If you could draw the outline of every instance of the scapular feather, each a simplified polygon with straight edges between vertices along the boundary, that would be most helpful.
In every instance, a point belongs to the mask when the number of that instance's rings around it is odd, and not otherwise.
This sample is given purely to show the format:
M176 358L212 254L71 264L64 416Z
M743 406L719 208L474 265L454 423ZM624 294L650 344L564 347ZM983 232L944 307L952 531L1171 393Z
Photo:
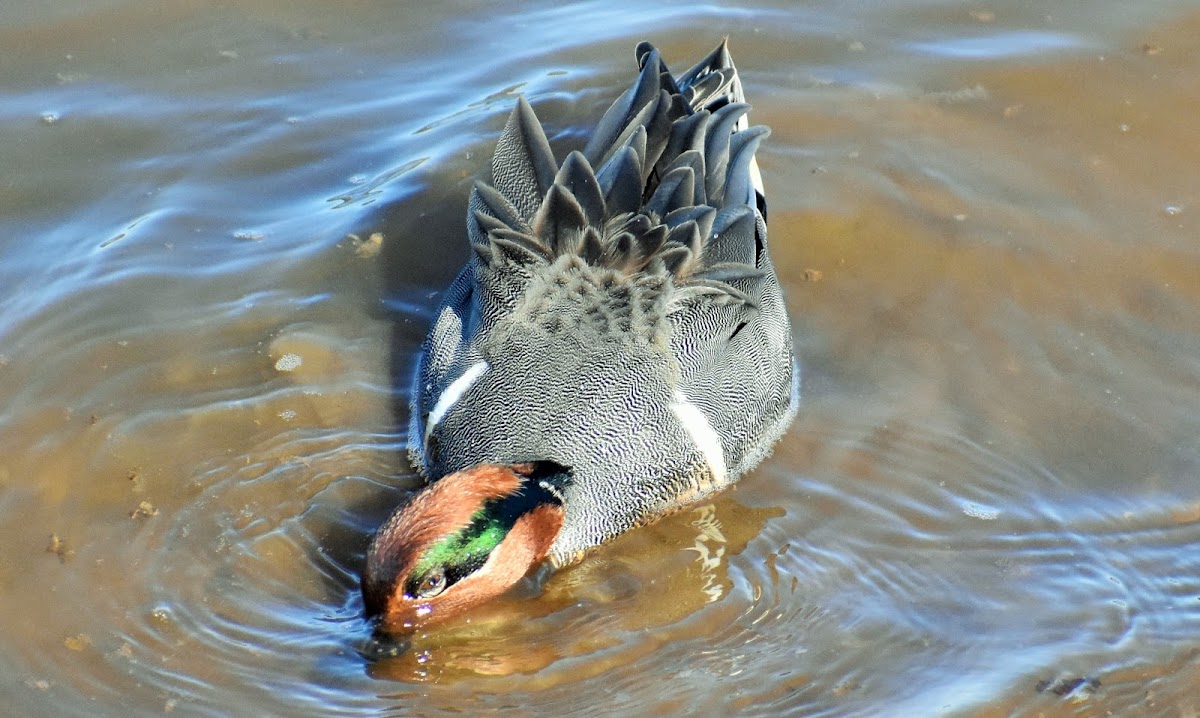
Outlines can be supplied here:
M735 262L724 262L706 266L703 270L691 275L695 279L727 283L748 279L758 279L763 277L766 273L758 268Z
M682 117L673 123L669 139L663 154L663 160L670 162L681 155L691 150L696 150L703 154L705 137L709 120L711 113L702 109L693 114ZM669 168L664 166L660 168L664 174Z
M623 144L623 138L632 126L644 125L644 119L657 103L661 87L661 81L658 73L654 69L646 70L646 63L641 61L639 56L640 73L635 83L612 104L602 117L585 148L583 153L594 166L601 164L611 150Z
M582 230L588 223L583 209L574 196L562 185L556 183L549 189L533 223L534 231L543 244L550 248L555 255L573 254L577 253L582 241Z
M606 215L606 206L599 182L590 164L582 153L576 151L569 154L555 177L555 185L566 188L582 208L587 224L593 226L602 226Z
M531 255L537 257L546 262L550 261L553 255L549 248L543 244L534 236L506 228L502 228L490 231L489 236L493 243L499 241L518 246Z
M730 161L730 145L734 127L750 107L744 103L729 104L715 113L710 124L710 131L706 138L705 147L705 154L710 160L706 182L710 198L720 198L728 179L728 169Z
M658 253L663 246L668 236L668 228L663 225L655 225L646 231L634 236L636 245L636 257L638 261L637 268L643 266L648 259Z
M725 94L732 82L733 75L723 70L717 70L705 76L695 83L688 86L686 90L686 96L689 102L696 104L713 104L712 109L719 109L728 99L719 96Z
M619 124L615 127L611 137L602 136L599 132L610 119L610 115L616 109L616 105L602 118L601 125L597 128L597 132L585 147L583 153L593 166L602 164L618 149L626 145L639 128L644 131L649 120L657 107L659 97L655 94L647 97L626 116L623 112Z
M528 265L544 263L547 259L543 250L537 245L533 243L526 237L517 233L512 233L507 236L501 236L498 232L491 235L491 243L494 248L495 256L503 255L516 264Z
M735 206L715 213L715 221L712 226L711 237L706 248L707 255L711 263L736 262L752 266L757 266L756 227L756 219L754 211L744 206Z
M705 205L685 207L674 210L666 215L663 219L664 223L670 228L688 222L696 222L700 233L703 237L708 237L712 231L714 220L718 214L715 208Z
M684 278L691 274L688 270L695 258L690 249L681 245L669 245L657 254L657 258L661 261L666 272Z
M727 40L723 40L718 46L688 70L678 76L677 83L682 88L689 88L694 87L698 79L706 78L716 74L728 72L733 66L732 59L729 53Z
M669 230L666 239L667 243L671 243L686 247L694 254L698 256L702 253L702 240L698 225L695 221L689 221L677 225Z
M684 167L690 168L693 173L693 192L680 207L703 206L707 205L707 194L705 186L705 162L703 153L698 150L687 150L676 157L667 167L668 172Z
M475 210L473 213L474 217L482 236L486 236L494 230L501 229L510 229L511 226L492 215L488 214L482 210Z
M641 180L641 163L637 150L632 146L627 145L618 152L603 166L598 177L607 211L614 215L636 212L640 207L643 188ZM640 135L644 151L644 130Z
M483 206L485 213L495 218L511 229L518 231L530 232L531 228L526 220L507 198L493 187L480 181L475 181L474 190Z
M493 185L519 212L522 217L531 217L540 205L542 198L552 185L557 166L545 134L530 105L523 97L519 97L515 108L498 142L492 164Z
M766 127L761 126L747 129L736 134L730 142L730 157L725 192L722 202L723 206L747 205L754 206L756 202L755 192L751 171L751 164L754 160L754 154L762 140L769 136L770 130Z
M662 179L654 194L646 204L645 211L655 217L661 217L673 210L682 207L694 206L692 200L694 195L695 171L689 166L682 166L674 169L665 175Z

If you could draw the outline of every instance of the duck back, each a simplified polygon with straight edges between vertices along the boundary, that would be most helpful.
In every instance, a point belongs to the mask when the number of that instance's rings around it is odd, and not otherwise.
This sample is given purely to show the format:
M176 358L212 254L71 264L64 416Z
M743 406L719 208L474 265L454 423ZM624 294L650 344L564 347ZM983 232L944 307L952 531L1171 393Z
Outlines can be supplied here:
M782 293L767 251L766 204L754 154L768 129L749 126L742 84L724 43L684 74L673 77L652 45L638 45L639 79L605 112L585 148L557 162L531 106L521 97L497 143L490 183L477 183L469 200L468 233L473 255L447 292L424 346L413 392L410 452L414 464L431 479L480 463L552 461L570 469L572 480L562 489L567 518L550 554L559 565L628 529L726 487L766 456L797 410L798 375Z

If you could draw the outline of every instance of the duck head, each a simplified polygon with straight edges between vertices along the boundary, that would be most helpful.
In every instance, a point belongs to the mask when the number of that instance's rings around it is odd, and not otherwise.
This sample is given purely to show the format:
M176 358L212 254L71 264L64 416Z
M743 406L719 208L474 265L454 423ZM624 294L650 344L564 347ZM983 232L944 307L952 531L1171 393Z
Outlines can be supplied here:
M393 636L407 634L461 613L506 592L544 558L562 527L565 511L560 490L570 478L568 470L550 461L511 465L481 464L450 474L428 486L392 514L375 535L369 549L361 583L366 615L376 621L377 629Z

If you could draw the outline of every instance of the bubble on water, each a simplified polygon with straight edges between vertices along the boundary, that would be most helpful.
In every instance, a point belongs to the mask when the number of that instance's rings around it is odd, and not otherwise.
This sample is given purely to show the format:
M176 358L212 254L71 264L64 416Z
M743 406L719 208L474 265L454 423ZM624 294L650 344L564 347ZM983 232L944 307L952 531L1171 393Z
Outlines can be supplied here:
M242 229L234 232L233 235L235 239L243 240L258 241L264 239L266 235L262 232L254 230Z
M1177 216L1181 214L1183 209L1180 205L1167 204L1163 209L1164 213L1168 216Z
M151 611L150 616L153 621L160 624L169 624L173 621L171 612L168 608L162 607L157 607Z
M280 411L277 415L279 418L285 421L291 421L297 418L298 415L296 411L292 409L287 409Z
M965 514L971 517L986 520L994 520L998 518L1000 513L999 509L982 505L970 501L962 503L962 509Z
M58 123L61 119L61 115L56 112L48 112L50 111L41 113L40 117L41 123L49 125Z
M300 355L293 353L286 353L277 360L274 367L277 371L286 372L294 371L302 365L303 360Z

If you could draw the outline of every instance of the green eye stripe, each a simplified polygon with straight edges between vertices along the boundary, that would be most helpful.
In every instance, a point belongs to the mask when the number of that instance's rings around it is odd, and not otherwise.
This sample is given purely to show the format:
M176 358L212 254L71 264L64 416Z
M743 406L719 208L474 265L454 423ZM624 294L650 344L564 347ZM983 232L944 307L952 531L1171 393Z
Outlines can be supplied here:
M405 593L411 597L419 596L424 581L436 570L441 570L444 576L446 589L477 571L486 563L491 554L509 533L519 518L540 504L560 504L559 496L539 483L530 482L511 494L485 503L472 517L468 525L443 537L426 549L414 565L405 584Z
M464 528L447 536L432 546L424 553L415 566L415 573L422 576L435 566L444 566L449 568L472 562L482 556L488 555L502 540L511 526L504 526L502 521L497 517L489 517L485 509L476 513L471 524Z
M427 549L415 565L406 584L406 593L411 596L418 595L421 585L432 570L441 567L448 587L482 567L489 555L504 538L517 518L506 511L498 511L495 502L490 502L473 515L471 524L448 535Z

